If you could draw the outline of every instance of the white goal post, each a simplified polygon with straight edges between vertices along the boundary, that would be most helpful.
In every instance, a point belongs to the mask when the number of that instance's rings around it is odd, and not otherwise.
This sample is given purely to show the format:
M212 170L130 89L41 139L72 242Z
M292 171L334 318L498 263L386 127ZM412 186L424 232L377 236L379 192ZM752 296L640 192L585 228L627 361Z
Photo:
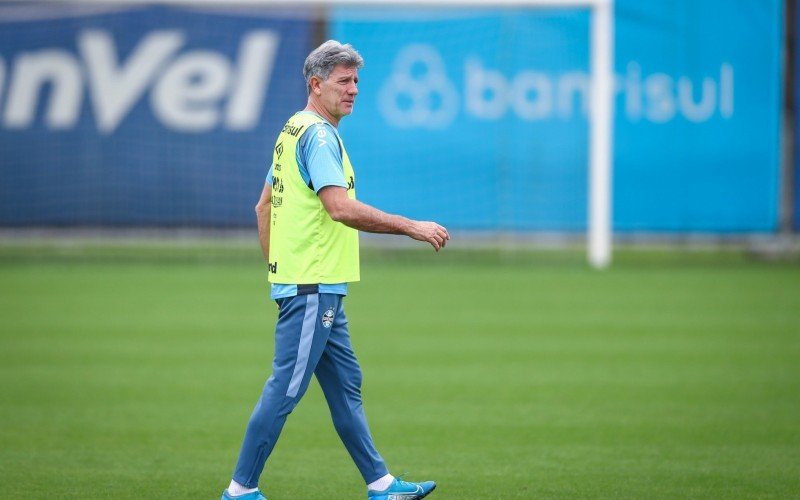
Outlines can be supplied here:
M74 4L115 4L120 5L151 4L168 4L226 6L266 6L323 8L333 6L356 6L457 7L485 8L522 7L567 8L585 8L591 12L590 33L590 93L589 133L588 220L587 251L589 264L595 268L605 268L610 265L612 256L612 195L611 191L612 179L613 104L614 90L613 82L614 38L613 0L70 0Z

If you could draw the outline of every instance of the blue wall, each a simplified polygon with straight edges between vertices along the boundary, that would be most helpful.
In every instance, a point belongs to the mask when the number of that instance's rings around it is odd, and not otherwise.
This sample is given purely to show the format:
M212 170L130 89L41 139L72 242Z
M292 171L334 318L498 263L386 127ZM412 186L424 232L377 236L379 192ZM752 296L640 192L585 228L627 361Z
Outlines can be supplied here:
M357 46L366 60L356 112L342 123L342 133L360 173L360 191L370 202L417 217L436 218L455 228L550 229L582 230L586 227L587 125L584 97L588 67L588 13L563 10L525 11L463 11L455 17L433 13L424 19L395 11L341 9L331 23L332 36ZM616 230L733 232L774 231L777 223L779 164L780 56L780 2L672 0L660 2L616 1L616 69L619 87L615 128L614 225Z

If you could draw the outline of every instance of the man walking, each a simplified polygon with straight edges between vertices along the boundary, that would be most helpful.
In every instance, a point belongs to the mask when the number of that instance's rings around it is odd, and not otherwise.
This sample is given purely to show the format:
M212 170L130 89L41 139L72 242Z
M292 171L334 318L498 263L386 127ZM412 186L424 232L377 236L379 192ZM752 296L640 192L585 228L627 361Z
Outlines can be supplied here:
M363 65L363 59L351 46L330 40L308 55L303 69L309 95L306 108L290 118L277 138L271 169L256 209L262 251L268 262L271 297L278 302L279 313L275 334L275 354L272 373L250 418L233 478L221 499L264 500L258 488L258 481L266 461L276 443L286 419L306 391L312 375L316 375L329 406L336 430L367 484L369 500L422 499L435 488L435 482L412 483L399 480L391 475L373 443L361 402L361 371L351 345L343 304L349 282L359 281L358 230L379 233L401 234L430 244L438 252L450 238L445 228L433 222L416 221L383 212L356 200L354 171L336 128L341 118L352 113L357 93L358 71Z

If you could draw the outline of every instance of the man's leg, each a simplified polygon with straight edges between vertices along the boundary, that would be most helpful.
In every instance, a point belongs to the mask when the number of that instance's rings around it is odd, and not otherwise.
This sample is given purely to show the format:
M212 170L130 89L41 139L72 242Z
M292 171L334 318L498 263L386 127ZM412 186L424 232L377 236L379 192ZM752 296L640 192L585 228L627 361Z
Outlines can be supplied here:
M265 463L275 445L288 415L295 407L307 389L313 372L324 350L331 329L322 326L321 314L330 307L330 296L315 294L309 294L279 300L280 310L275 333L275 354L272 374L264 386L263 392L250 418L233 478L238 484L251 488L256 488Z
M341 297L335 310L333 325L324 351L317 365L315 373L328 403L336 430L367 484L385 476L388 471L382 458L375 448L362 406L361 391L362 374L351 344Z

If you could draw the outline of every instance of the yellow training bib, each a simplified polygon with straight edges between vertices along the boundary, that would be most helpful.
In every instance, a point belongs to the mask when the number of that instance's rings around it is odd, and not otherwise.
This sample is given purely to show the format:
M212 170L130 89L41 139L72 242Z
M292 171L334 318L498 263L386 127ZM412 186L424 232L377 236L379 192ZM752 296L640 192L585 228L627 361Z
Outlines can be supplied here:
M273 155L272 202L270 229L269 268L269 281L273 283L294 284L330 284L360 281L358 231L332 220L314 190L303 181L297 161L297 149L303 133L311 126L325 122L321 117L308 112L298 112L289 119L278 137ZM347 191L349 198L355 199L355 174L343 145L339 139L339 144L342 154L344 176L348 186Z

